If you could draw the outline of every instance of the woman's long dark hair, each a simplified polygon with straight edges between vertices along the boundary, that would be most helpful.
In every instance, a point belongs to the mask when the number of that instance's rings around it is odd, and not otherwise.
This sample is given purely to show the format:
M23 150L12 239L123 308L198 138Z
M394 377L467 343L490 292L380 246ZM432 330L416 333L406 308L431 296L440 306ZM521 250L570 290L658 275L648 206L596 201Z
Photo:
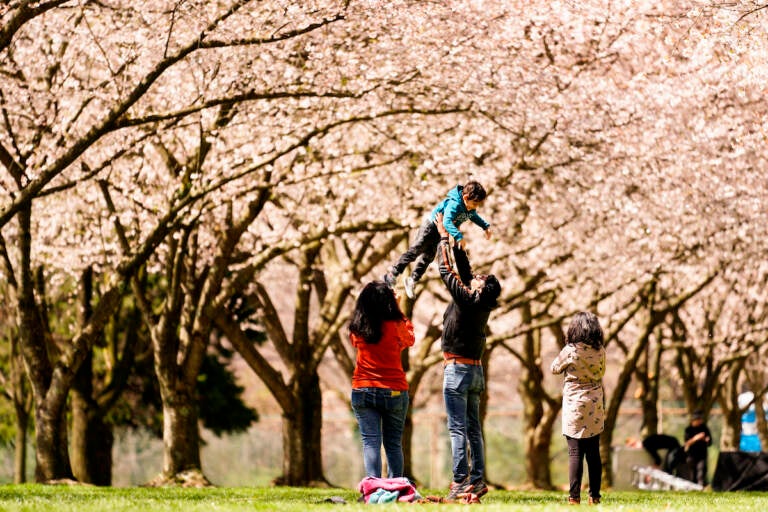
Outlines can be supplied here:
M584 343L596 349L602 347L604 343L604 335L598 320L597 316L589 312L579 312L573 318L568 328L566 338L567 343Z
M349 326L350 333L360 336L366 343L373 344L380 342L382 334L382 322L389 320L404 320L405 316L400 309L393 291L384 281L372 281L364 287L357 299L355 308L352 314Z

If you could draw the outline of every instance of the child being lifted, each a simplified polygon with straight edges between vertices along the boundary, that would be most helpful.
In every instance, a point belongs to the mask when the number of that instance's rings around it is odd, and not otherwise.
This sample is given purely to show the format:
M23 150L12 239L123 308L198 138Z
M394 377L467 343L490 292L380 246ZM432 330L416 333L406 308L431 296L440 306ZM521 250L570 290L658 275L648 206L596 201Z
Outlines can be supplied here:
M394 286L397 278L411 262L417 261L410 275L405 278L405 290L408 297L413 299L415 283L420 280L429 264L434 260L440 239L440 234L435 223L436 216L442 213L444 226L456 244L465 250L466 244L463 235L459 228L465 221L470 220L484 230L486 239L490 239L491 235L490 224L479 215L476 210L485 200L488 193L478 181L470 181L463 185L458 185L449 191L445 199L438 204L420 226L415 240L409 248L387 272L384 276L384 280L390 287Z

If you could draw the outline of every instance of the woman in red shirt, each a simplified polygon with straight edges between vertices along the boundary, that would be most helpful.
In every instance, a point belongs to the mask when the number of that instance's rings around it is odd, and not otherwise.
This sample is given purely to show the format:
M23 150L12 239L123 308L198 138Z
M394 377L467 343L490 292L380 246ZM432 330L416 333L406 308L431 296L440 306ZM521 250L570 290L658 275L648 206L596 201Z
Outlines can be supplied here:
M402 434L409 402L408 385L401 361L401 350L413 345L415 340L412 324L401 311L394 291L382 281L373 281L365 286L358 298L349 326L351 344L357 349L356 367L353 373L351 402L359 427L362 439L364 465L367 477L381 478L381 447L383 443L388 465L388 477L403 477Z

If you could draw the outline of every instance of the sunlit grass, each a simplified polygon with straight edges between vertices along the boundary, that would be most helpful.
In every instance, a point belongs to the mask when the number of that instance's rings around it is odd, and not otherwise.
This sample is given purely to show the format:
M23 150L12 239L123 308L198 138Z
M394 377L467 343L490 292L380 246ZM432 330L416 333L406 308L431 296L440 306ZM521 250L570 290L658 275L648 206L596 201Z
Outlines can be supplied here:
M183 489L179 488L101 488L82 486L46 486L30 484L0 486L0 511L37 511L78 512L129 511L198 512L219 511L227 512L273 510L292 511L341 509L345 511L370 511L372 507L388 509L403 507L431 510L438 506L440 510L465 510L465 505L432 504L414 505L366 505L357 502L358 493L350 489L316 489L280 487ZM727 493L701 492L626 491L616 492L607 491L599 509L629 511L661 511L666 510L763 512L768 510L768 493L746 492ZM482 501L482 505L472 505L486 511L534 511L575 510L565 504L566 494L561 492L515 491L491 491ZM421 490L422 495L442 495L444 490ZM348 504L342 505L325 501L335 497L342 498Z

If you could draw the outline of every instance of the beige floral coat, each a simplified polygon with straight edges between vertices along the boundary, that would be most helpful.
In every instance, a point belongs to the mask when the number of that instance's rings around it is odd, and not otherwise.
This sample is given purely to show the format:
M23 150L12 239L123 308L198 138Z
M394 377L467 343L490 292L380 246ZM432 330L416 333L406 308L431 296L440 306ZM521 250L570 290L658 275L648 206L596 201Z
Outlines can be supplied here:
M574 438L586 438L598 435L603 431L605 411L602 378L605 373L605 364L606 356L604 348L595 349L583 343L566 344L551 365L552 372L556 374L565 373L563 393L562 424L563 435Z

